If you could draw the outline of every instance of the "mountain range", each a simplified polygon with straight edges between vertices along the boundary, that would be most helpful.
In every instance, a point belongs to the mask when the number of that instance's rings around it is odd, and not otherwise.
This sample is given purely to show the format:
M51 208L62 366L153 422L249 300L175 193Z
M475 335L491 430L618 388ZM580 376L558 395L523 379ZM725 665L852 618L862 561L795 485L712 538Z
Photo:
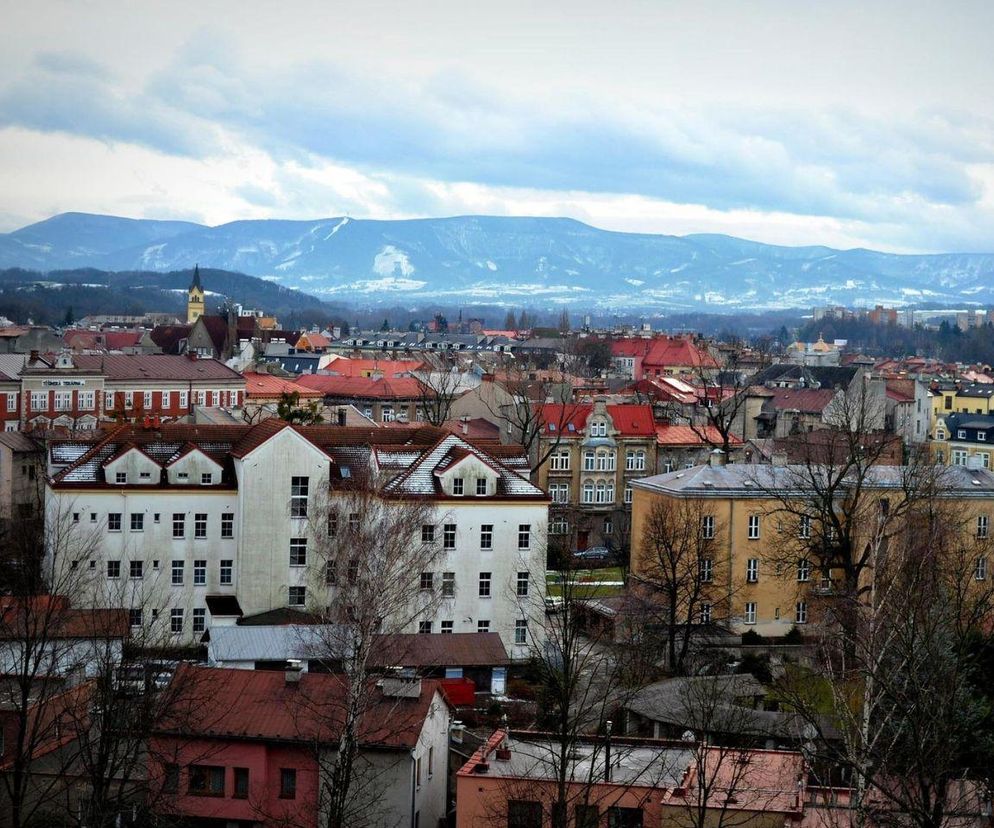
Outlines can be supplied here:
M817 305L994 304L994 254L969 253L904 255L862 249L840 250L822 246L785 247L711 234L676 236L605 231L571 219L479 216L405 220L361 220L339 217L311 221L261 220L238 221L214 227L179 221L140 220L82 213L64 213L0 236L0 268L17 267L43 271L86 268L114 271L176 271L199 266L244 273L327 300L368 304L406 302L430 304L557 304L604 309L689 310L727 311L760 308L805 308Z

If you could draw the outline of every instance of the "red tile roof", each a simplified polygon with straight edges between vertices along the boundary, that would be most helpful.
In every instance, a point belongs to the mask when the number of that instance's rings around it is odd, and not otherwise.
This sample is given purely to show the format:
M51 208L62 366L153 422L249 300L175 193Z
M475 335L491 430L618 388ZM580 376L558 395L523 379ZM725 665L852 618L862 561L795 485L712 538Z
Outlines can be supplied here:
M641 357L643 368L658 367L696 367L716 368L717 363L710 353L694 344L690 338L661 336L650 339L626 339L616 340L611 343L612 355L616 357Z
M403 399L415 399L421 397L423 393L422 385L415 378L392 378L350 377L313 374L300 376L298 383L306 387L317 390L327 397L394 400Z
M390 378L422 370L426 367L423 362L419 360L359 359L341 357L329 363L323 370L328 373L346 377L363 377L375 372L382 373L385 377Z
M319 391L289 380L268 374L248 372L242 374L246 382L246 396L250 401L254 398L277 398L286 393L298 393L301 398L320 398L324 395Z
M99 354L74 356L74 362L79 369L100 371L109 380L222 380L226 381L241 380L241 375L217 360L168 355L136 355Z
M296 683L287 683L283 672L198 667L183 663L173 676L183 696L196 699L196 705L183 705L174 717L163 722L158 732L183 735L275 741L332 742L340 736L347 681L342 674L303 672ZM362 716L359 739L363 745L393 748L410 748L416 745L436 692L441 692L441 682L422 679L420 696L411 699L388 697L371 681L369 689L371 703Z
M836 391L830 388L808 389L790 389L774 388L771 395L774 408L778 410L796 410L806 413L815 413L820 414L835 396Z
M721 445L723 441L721 435L713 425L692 427L688 425L666 424L656 424L657 444L661 446L690 446ZM730 435L730 445L742 445L742 440L734 435Z
M544 404L542 408L543 434L550 436L559 431L564 438L581 436L593 408L592 404L568 404ZM622 437L655 436L655 427L651 406L647 404L608 404L605 409ZM568 429L571 424L574 430Z
M442 635L406 634L379 635L370 662L376 666L399 666L417 668L452 666L503 666L509 664L509 658L499 633L459 633Z
M124 609L78 609L70 607L67 599L63 596L37 596L25 599L5 595L0 601L0 639L11 639L23 637L29 627L32 635L37 638L42 632L47 639L92 638L127 638L129 631L129 620L128 611Z

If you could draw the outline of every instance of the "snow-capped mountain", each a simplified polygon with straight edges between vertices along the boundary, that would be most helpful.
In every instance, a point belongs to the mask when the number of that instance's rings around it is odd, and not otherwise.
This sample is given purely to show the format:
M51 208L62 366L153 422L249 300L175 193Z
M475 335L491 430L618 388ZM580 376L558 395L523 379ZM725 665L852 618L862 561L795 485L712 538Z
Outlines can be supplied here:
M24 267L44 270L89 267L111 270L171 271L199 265L255 275L325 299L383 301L559 303L608 308L734 309L770 307L807 307L825 304L994 303L994 254L897 255L862 249L838 250L825 247L782 247L718 235L667 236L604 231L570 219L472 216L398 221L358 220L340 217L311 221L255 220L209 227L187 222L140 220L68 212L0 237L0 267Z

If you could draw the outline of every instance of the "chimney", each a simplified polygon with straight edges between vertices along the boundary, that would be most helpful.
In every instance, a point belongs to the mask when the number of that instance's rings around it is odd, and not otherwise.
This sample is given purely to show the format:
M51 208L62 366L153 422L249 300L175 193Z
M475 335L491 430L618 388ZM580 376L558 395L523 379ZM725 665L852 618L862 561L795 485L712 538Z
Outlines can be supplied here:
M187 356L190 361L196 361L198 357L196 352L194 351L187 351Z
M39 350L30 350L30 362L33 363L39 360Z
M301 676L302 670L300 661L296 659L291 659L287 661L287 666L284 673L285 683L286 686L296 688L299 684Z
M722 449L716 448L709 453L708 462L709 466L718 467L727 465L727 455Z
M461 433L464 435L468 435L469 429L469 419L470 419L468 415L464 415L460 418L461 426Z
M786 451L779 450L772 453L772 465L776 467L784 467L788 465L788 457Z
M339 426L344 427L346 424L347 414L347 410L343 407L339 407L337 410L337 422Z

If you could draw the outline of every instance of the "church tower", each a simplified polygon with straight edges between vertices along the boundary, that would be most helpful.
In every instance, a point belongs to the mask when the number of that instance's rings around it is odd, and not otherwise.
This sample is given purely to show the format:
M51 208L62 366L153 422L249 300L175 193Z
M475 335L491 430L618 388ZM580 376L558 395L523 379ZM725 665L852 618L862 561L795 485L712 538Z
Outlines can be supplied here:
M200 281L199 265L196 264L192 282L189 288L187 310L187 324L192 324L199 318L204 315L205 304L205 293Z

